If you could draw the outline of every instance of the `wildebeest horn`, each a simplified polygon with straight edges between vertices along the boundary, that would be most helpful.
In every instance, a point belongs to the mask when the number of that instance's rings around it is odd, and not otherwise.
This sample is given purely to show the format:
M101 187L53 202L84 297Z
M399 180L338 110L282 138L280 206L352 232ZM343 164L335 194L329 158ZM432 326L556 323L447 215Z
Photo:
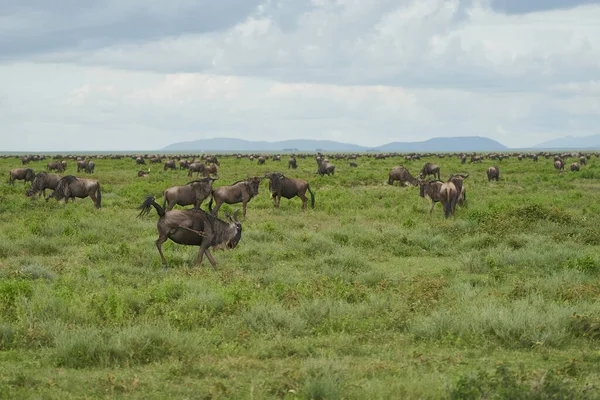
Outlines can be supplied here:
M233 217L234 221L239 222L238 215L240 211L241 210L237 209L234 212Z
M465 180L469 175L470 174L466 174L464 177Z

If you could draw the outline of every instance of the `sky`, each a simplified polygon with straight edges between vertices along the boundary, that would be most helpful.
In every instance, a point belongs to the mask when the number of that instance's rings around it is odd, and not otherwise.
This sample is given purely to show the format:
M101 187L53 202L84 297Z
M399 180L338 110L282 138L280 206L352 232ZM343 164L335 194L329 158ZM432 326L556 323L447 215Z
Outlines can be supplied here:
M102 0L0 0L0 151L66 151L157 150L176 142L222 137L252 140L322 139L342 141L371 147L395 141L418 141L447 136L486 136L510 147L526 147L563 136L588 136L600 132L600 0Z

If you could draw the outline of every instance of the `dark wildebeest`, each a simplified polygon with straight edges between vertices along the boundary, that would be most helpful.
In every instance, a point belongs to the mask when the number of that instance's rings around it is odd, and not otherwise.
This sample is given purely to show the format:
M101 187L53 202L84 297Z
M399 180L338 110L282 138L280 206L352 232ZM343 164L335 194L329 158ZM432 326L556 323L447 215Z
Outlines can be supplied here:
M211 195L213 182L219 178L215 178L208 177L190 182L185 185L171 187L163 192L164 200L163 207L167 211L172 210L175 205L185 206L188 205L194 205L194 209L199 209L203 201Z
M288 169L293 168L291 169L296 169L297 167L297 162L295 157L291 155L288 161Z
M204 169L204 175L207 176L211 175L216 175L217 173L217 166L216 164L212 164L210 165L206 165Z
M351 167L358 167L357 163L353 162L350 162L349 165Z
M407 169L402 166L396 166L389 172L388 177L388 184L393 185L394 181L398 181L400 187L406 183L417 186L419 184L419 180L415 178L411 175Z
M175 160L169 160L164 163L164 169L162 170L166 171L168 169L177 170Z
M440 189L444 182L438 180L429 182L424 180L420 181L420 197L425 198L429 198L432 202L430 210L430 215L431 215L436 202L440 202Z
M562 160L558 159L554 161L554 167L558 170L564 170L564 162Z
M58 172L64 172L65 169L63 164L61 163L63 162L52 162L47 164L47 168L46 168L48 171L55 170Z
M139 170L137 176L139 177L143 177L145 178L149 176L149 172L146 172L142 170Z
M242 226L237 217L239 210L235 211L232 219L227 213L228 223L200 209L196 210L179 210L165 211L159 204L155 202L153 197L149 196L140 207L141 211L138 217L149 214L151 206L155 208L159 216L157 224L159 236L155 243L161 257L163 268L167 266L166 260L162 251L162 244L169 239L178 244L196 246L200 247L195 267L199 267L202 262L205 253L215 271L218 265L208 250L212 247L216 249L232 249L237 246L241 238Z
M494 180L498 181L499 179L499 170L498 166L490 166L487 170L487 172L488 182L492 180Z
M90 174L94 173L95 165L96 164L92 161L89 161L85 169L85 172L89 174Z
M24 180L24 185L28 182L32 182L35 177L35 173L33 169L29 168L18 168L12 169L9 173L9 184L14 185L14 180Z
M187 176L192 176L193 173L197 173L197 176L201 173L205 174L205 165L201 163L195 162L190 164L189 165L188 172Z
M190 164L188 160L180 160L179 162L180 170L188 169Z
M454 215L459 192L453 182L444 182L440 188L439 194L442 205L444 209L444 214L447 219L450 215Z
M575 162L571 164L570 168L572 172L579 171L580 169L580 167L578 163Z
M266 160L264 156L259 156L258 159L258 164L260 165L264 164Z
M84 198L89 196L97 209L101 207L101 196L100 185L97 180L78 178L71 175L67 175L59 180L56 188L53 193L49 195L46 199L54 198L58 201L64 198L66 204L70 198L74 202L75 198Z
M250 177L246 180L238 181L231 185L215 188L212 192L212 197L209 203L209 210L217 217L219 209L223 203L232 204L243 202L243 215L245 218L247 204L252 198L258 195L261 178L257 177ZM216 203L214 210L212 208L213 199Z
M135 159L136 165L145 165L146 163L144 158L140 156Z
M582 156L578 159L580 160L580 164L581 166L586 165L587 165L587 161L585 156Z
M220 164L216 156L207 156L206 158L206 162L209 163L215 164L216 166L220 166Z
M55 190L62 176L58 174L49 173L42 171L35 176L31 185L31 188L26 191L26 195L29 197L33 196L36 194L40 194L46 197L46 189L50 189Z
M336 167L327 160L322 160L319 156L316 160L318 165L318 169L317 174L322 175L334 175L335 168Z
M462 207L466 198L466 190L464 186L464 181L470 174L451 174L448 181L454 184L456 189L456 197L454 207L458 204Z
M427 162L423 167L421 171L422 178L426 178L430 175L432 175L439 180L440 180L440 169L439 165L433 163Z
M306 191L308 190L311 196L311 208L314 208L314 195L310 188L309 183L301 179L285 177L283 173L271 173L265 175L265 178L269 178L269 189L273 198L274 207L278 209L281 197L288 199L290 199L296 196L300 197L302 201L302 210L306 210L307 206L307 200Z
M84 160L80 160L78 161L77 162L77 172L85 171L88 165L88 161Z

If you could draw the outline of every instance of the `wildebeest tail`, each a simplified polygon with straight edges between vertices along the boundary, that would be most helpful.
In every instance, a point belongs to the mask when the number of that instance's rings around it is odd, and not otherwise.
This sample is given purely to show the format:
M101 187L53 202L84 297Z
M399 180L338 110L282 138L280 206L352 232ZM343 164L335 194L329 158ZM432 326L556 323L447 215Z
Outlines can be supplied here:
M452 207L452 196L450 190L445 190L447 191L443 194L446 198L446 203L444 207L444 214L446 218L450 216Z
M164 198L162 208L165 209L166 209L167 203L166 192L163 192L163 196Z
M307 184L307 189L309 192L311 196L311 208L315 209L314 208L315 200L314 195L310 188L310 186L311 185Z
M96 197L97 199L96 208L101 208L101 200L102 200L100 184L98 184L98 186L96 190Z
M159 216L162 217L165 215L165 211L159 204L154 201L154 197L152 196L148 196L145 200L145 201L137 208L141 210L138 216L139 217L146 215L149 213L151 207L155 208Z

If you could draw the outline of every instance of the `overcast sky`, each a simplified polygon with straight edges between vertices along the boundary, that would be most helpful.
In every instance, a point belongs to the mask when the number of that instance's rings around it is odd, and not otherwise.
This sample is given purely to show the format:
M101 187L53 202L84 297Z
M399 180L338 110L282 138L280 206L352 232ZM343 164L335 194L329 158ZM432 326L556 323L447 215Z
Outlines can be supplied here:
M230 137L269 141L305 138L338 140L370 147L394 141L418 141L441 136L486 136L512 147L524 147L562 136L584 136L600 133L600 2L586 0L109 0L0 0L0 151L145 150L158 149L175 142L217 137Z

